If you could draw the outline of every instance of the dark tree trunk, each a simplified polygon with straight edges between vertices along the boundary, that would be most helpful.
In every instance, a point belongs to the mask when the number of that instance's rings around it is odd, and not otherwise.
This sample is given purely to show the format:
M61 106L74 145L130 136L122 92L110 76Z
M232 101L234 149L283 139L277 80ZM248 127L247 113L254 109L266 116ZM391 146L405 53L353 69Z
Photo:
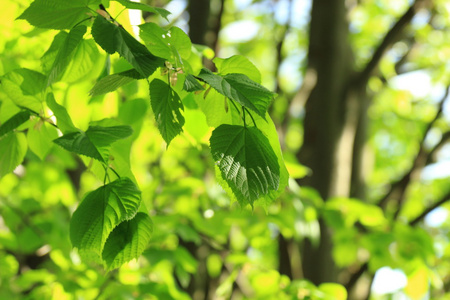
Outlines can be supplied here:
M350 188L351 164L351 157L355 126L353 119L357 118L353 115L357 110L357 100L348 89L353 66L352 61L352 55L348 41L348 25L346 21L346 13L345 0L314 0L312 6L309 38L310 42L308 56L308 70L315 75L315 84L305 106L304 133L304 139L302 147L298 155L300 162L312 170L312 175L300 181L300 185L307 185L316 189L325 200L333 196L348 196ZM305 241L302 251L303 272L306 278L317 284L324 282L337 281L337 270L333 261L331 232L323 220L319 220L321 233L319 245L316 249L309 241Z

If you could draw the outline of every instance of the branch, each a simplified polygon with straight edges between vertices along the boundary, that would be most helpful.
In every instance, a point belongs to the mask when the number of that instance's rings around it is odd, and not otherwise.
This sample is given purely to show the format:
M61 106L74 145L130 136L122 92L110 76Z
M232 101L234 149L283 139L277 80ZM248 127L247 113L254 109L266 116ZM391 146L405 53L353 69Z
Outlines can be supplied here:
M405 27L409 24L414 16L417 12L428 0L416 0L409 8L397 21L393 26L386 34L383 40L378 46L375 51L371 59L367 64L360 74L360 80L365 83L369 78L372 72L375 70L387 49L398 40L400 35L403 31Z
M439 200L429 207L425 209L422 213L415 218L409 222L409 225L414 226L425 218L427 214L428 214L432 211L445 203L445 202L450 201L450 191L449 191L444 195L439 199Z
M433 150L429 151L425 150L425 141L428 134L436 122L439 118L441 116L444 104L449 95L450 91L450 86L448 86L444 95L440 100L438 110L434 118L428 123L421 140L418 152L416 156L410 169L404 175L401 179L397 181L392 184L390 189L382 199L378 202L378 206L385 209L388 201L395 196L398 200L398 206L394 214L394 219L397 218L402 206L405 194L406 189L411 181L413 173L418 170L422 169L430 160L430 154L436 153Z

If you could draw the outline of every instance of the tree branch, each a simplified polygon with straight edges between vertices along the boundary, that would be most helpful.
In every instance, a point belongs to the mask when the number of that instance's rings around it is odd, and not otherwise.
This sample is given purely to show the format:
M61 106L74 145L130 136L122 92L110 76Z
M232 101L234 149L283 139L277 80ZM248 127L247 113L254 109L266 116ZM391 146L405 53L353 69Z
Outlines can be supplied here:
M414 172L421 169L426 166L427 162L430 161L429 155L436 152L432 150L428 152L425 148L425 141L428 134L436 122L442 114L443 107L446 100L449 95L450 89L450 85L446 90L445 95L440 99L438 110L434 118L428 123L421 140L418 152L415 158L411 167L404 175L401 179L397 181L392 184L390 189L385 195L378 203L378 206L385 209L387 204L390 199L394 198L394 195L398 200L398 206L394 214L394 219L397 218L402 206L406 190L412 178Z
M427 214L428 214L432 211L445 203L445 202L450 201L450 191L447 192L447 193L442 196L439 200L429 207L425 209L422 213L415 218L413 220L409 221L409 225L414 226L425 218Z
M386 51L393 44L398 40L400 35L403 31L406 26L410 23L416 12L426 4L427 0L416 0L409 8L397 21L386 34L381 42L376 49L371 59L367 64L361 72L359 77L361 82L365 83L369 79L371 74L375 70L383 56Z

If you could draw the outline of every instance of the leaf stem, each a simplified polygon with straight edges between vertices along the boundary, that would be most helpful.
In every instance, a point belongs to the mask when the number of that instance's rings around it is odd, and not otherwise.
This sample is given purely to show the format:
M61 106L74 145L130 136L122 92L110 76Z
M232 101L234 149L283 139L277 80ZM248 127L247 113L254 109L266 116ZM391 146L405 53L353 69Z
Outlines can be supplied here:
M243 116L244 127L246 127L246 120L245 116L246 116L245 112L245 108L246 107L242 106L242 110Z
M251 113L248 109L243 106L242 105L243 109L243 110L247 111L247 112L250 116L252 120L255 127L258 128L254 119Z
M86 21L91 19L93 17L90 17L86 18L80 21L73 26L72 29L76 27L82 23Z
M110 167L109 168L118 178L119 180L121 178L119 174L118 174L116 170L113 169L115 168Z

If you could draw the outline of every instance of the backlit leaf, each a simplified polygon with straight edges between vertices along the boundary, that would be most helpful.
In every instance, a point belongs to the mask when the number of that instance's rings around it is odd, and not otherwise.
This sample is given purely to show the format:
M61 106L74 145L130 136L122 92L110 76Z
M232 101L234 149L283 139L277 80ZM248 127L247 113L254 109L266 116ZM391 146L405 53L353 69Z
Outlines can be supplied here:
M241 204L252 204L257 199L268 194L272 190L277 190L279 186L280 176L280 167L277 160L277 157L266 137L256 128L225 124L220 126L214 130L210 139L210 145L212 154L224 178Z
M217 58L212 59L218 70L219 74L224 75L235 73L239 73L243 74L247 76L252 80L257 83L261 83L261 75L259 71L253 63L247 58L241 55L235 55L228 58L224 59L216 57Z
M185 121L181 112L184 108L178 95L168 84L163 81L155 78L150 85L150 91L151 105L154 113L158 128L162 136L168 145L175 136L182 132L182 127Z
M53 145L53 139L57 138L58 136L56 129L47 123L40 120L38 120L35 124L28 129L27 134L27 139L29 148L43 161L46 157Z
M60 130L65 134L71 132L75 132L78 130L74 125L65 107L57 103L52 92L47 95L47 99L46 101L48 106L52 111L57 120L57 125Z
M139 73L145 77L147 77L154 73L157 68L163 65L164 60L151 54L145 46L140 43L125 30L125 29L110 22L101 16L97 16L92 27L92 34L95 40L107 53L112 54L117 52L129 62Z
M163 29L154 23L146 23L139 26L140 28L140 36L148 47L151 53L157 56L162 57L176 64L182 63L181 58L188 59L191 53L191 49L192 45L189 37L184 31L177 27L172 27L168 30Z
M24 133L18 132L11 132L0 138L0 177L4 176L4 175L13 171L23 160L27 151L27 141Z
M79 249L80 254L84 257L100 261L103 249L107 239L111 232L121 223L125 221L130 220L136 215L141 199L140 191L130 179L126 178L121 178L101 187L94 191L87 194L73 215L70 224L70 238L74 247Z
M85 33L87 29L85 25L81 25L73 28L68 34L65 38L64 42L60 48L51 68L48 78L47 85L49 85L59 80L62 75L66 69L69 63L72 56L73 52L77 46L82 40Z
M212 73L210 70L203 68L197 77L201 79L210 85L221 94L254 111L259 114L263 118L265 118L265 114L271 101L274 96L274 94L261 85L253 81L243 74L232 73L222 76Z
M120 3L129 9L135 9L153 13L158 14L164 18L168 21L167 16L171 14L170 12L162 8L154 7L148 5L143 3L135 2L127 0L113 0Z
M145 213L140 212L132 219L121 223L112 231L107 240L102 253L103 260L106 265L108 270L114 269L120 267L121 265L139 257L146 248L150 239L153 228L152 222L149 216Z
M134 69L125 71L115 74L108 75L99 80L90 91L90 95L93 96L101 95L107 93L117 90L120 87L135 80L146 78Z
M108 161L110 145L116 141L130 136L133 132L130 126L114 126L108 127L94 126L90 126L86 132L81 131L68 133L57 139L54 142L65 149L72 152L90 157L91 157L105 163Z
M46 84L46 78L42 73L23 68L14 70L4 75L1 80L1 87L10 99L18 106L30 109L35 112L39 112L42 108L42 102L44 99L44 95Z
M83 20L88 18L91 12L88 5L101 3L97 0L36 0L17 18L27 20L32 25L40 28L57 29L70 29Z

